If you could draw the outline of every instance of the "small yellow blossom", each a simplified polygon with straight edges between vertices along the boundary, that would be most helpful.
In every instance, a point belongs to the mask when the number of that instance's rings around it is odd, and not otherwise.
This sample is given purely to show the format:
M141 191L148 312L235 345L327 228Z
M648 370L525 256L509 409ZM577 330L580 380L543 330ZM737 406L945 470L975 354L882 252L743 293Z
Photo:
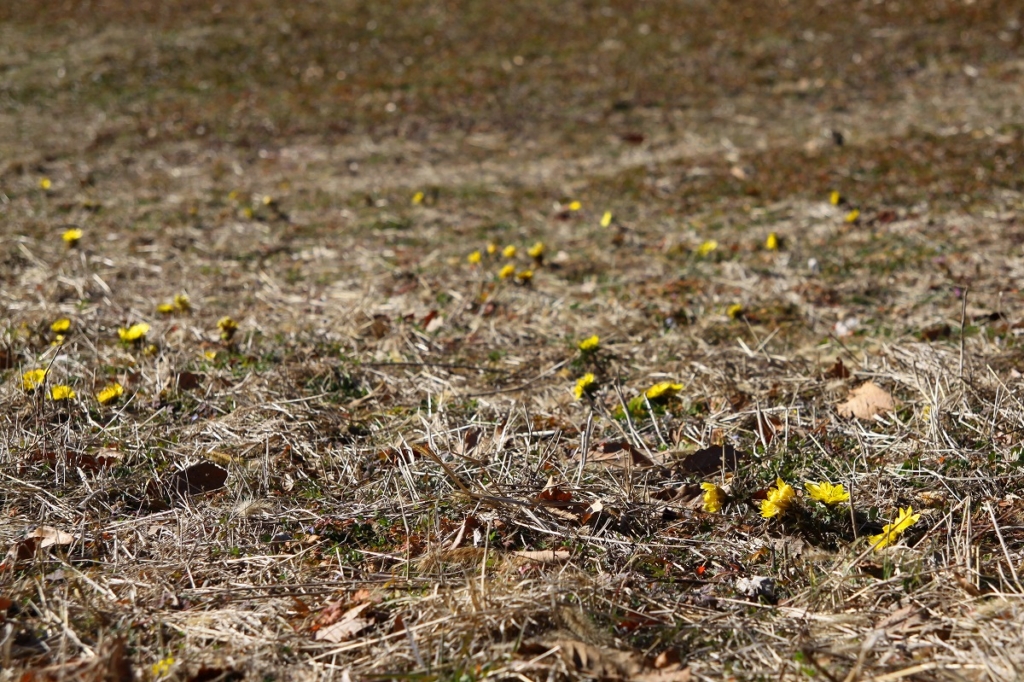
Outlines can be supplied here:
M176 309L173 303L162 303L157 305L157 312L161 314L172 314Z
M43 384L47 373L47 369L36 369L25 372L22 377L23 383L23 389L26 391L30 391L34 390Z
M596 350L599 346L600 340L598 335L593 335L579 342L578 347L581 352L591 352Z
M234 335L238 329L238 323L229 316L224 316L216 323L221 333L221 338L226 341L230 340Z
M411 205L421 205L425 197L424 192L418 190L413 196L411 200Z
M144 338L150 329L150 325L146 323L138 323L126 328L119 328L118 333L121 341L126 342L136 342Z
M700 484L703 491L703 503L702 507L703 511L710 513L716 513L720 511L724 505L726 495L723 489L713 483L707 482Z
M62 345L65 341L65 335L61 334L57 334L54 339L51 343L51 346L58 346Z
M65 333L70 329L71 323L70 319L66 318L61 318L51 323L51 331L58 333Z
M264 195L262 198L262 203L266 206L272 206L275 202L274 198L270 195Z
M702 257L705 257L718 248L718 242L714 240L707 240L700 245L697 250L698 254Z
M573 211L579 211L582 207L581 202L574 200L568 204L568 210Z
M596 380L594 374L588 373L578 379L573 389L573 394L577 400L580 400L586 392L591 391Z
M171 655L161 660L151 666L151 672L154 677L160 677L168 674L175 663L175 659Z
M242 215L245 219L250 220L254 218L254 212L251 206L246 206L241 210Z
M613 219L613 215L611 211L605 211L600 222L601 227L608 228L611 224Z
M770 518L784 514L791 505L795 498L795 493L794 489L780 478L777 477L776 486L769 489L766 499L761 502L761 515L765 518Z
M920 517L920 513L916 514L913 513L912 507L909 506L905 509L900 509L897 518L893 523L885 525L880 534L868 537L876 552L895 543L900 535L918 521Z
M205 351L204 354L205 359L211 361L215 360L217 356L217 352L212 350L208 351Z
M97 401L102 405L106 405L118 399L124 392L123 386L116 382L113 382L105 387L96 394Z
M158 354L159 348L154 344L148 344L143 351L144 355L152 357Z
M534 275L534 271L528 269L516 273L515 278L520 282L525 284L531 282Z
M805 482L805 487L811 498L822 503L830 506L849 501L851 496L844 490L844 486L841 484L834 485L827 481L822 481L818 483Z
M175 295L173 302L176 309L180 312L188 312L191 308L191 304L190 297L185 293Z
M831 191L829 200L832 206L839 206L842 201L842 197L839 191Z
M62 233L62 240L69 246L75 246L83 236L83 231L78 228L71 228Z
M515 266L511 264L506 264L498 273L498 277L501 279L507 279L515 274Z
M498 245L494 243L489 243L486 247L486 251L488 255L492 255L492 256L496 253L498 249Z
M44 190L50 190L52 186L52 181L47 177L42 177L39 181L39 187Z
M68 385L55 385L51 387L49 395L50 399L54 401L71 400L75 399L76 395L74 391Z
M538 241L532 246L528 250L528 254L531 258L536 259L541 259L543 255L545 250L545 246L542 242Z
M730 319L738 319L742 317L744 312L744 308L741 304L737 303L730 306L727 310L727 314Z
M765 246L766 250L774 251L778 250L779 246L779 242L777 234L774 232L770 232L766 239Z
M516 256L517 250L516 246L512 245L508 245L503 249L502 253L505 258L513 258Z
M656 400L662 398L667 398L673 396L684 388L683 384L666 381L657 383L648 388L643 394L649 400Z
M860 211L858 209L854 209L846 215L844 219L846 223L854 223L859 219L860 215Z
M467 257L467 262L474 265L481 263L482 256L481 252L478 250L471 252Z

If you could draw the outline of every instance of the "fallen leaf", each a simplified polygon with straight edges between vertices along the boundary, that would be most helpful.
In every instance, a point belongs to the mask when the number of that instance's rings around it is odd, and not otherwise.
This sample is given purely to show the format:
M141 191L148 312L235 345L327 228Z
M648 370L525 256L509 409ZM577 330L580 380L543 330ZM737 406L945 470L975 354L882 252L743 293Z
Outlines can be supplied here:
M362 612L372 605L369 601L347 610L332 624L317 630L314 636L314 640L338 643L351 639L372 625L374 621L371 617L361 617Z
M571 553L569 550L521 550L513 552L513 556L533 562L538 563L557 563L569 560Z
M222 668L201 666L195 674L187 678L187 682L236 682L244 679L245 675L240 671L229 668Z
M174 473L168 480L168 489L176 496L196 495L223 488L228 474L227 470L211 462L201 462Z
M740 458L746 458L746 453L737 450L730 444L717 445L697 451L684 459L680 465L683 472L699 474L705 476L722 470L729 471L735 471L738 467Z
M193 390L200 387L204 379L206 378L204 374L189 372L186 371L178 373L176 380L178 390Z
M872 382L868 381L851 391L846 401L837 406L837 411L839 415L846 418L855 417L859 419L870 419L877 415L886 413L894 408L894 402L891 394Z
M850 372L845 366L841 358L836 358L835 362L831 368L825 372L825 377L831 379L845 379L850 376Z
M630 466L637 468L649 468L655 466L654 462L639 450L626 441L607 441L597 445L588 455L587 460L592 463L600 464L605 466L620 467L624 468Z
M560 484L556 484L552 475L548 480L543 490L534 498L534 502L565 503L572 500L572 493L563 489Z
M40 526L31 531L26 535L26 539L34 539L38 540L38 547L43 548L49 547L55 545L66 545L70 544L75 540L75 536L48 526Z

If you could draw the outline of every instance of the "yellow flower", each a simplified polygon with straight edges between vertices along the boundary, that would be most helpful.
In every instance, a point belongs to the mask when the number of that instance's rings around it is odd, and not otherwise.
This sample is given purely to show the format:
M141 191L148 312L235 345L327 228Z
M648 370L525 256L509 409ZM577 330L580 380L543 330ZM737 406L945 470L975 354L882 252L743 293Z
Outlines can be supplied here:
M185 293L175 295L174 300L174 307L180 312L185 312L191 309L191 304L190 297Z
M513 245L508 245L503 249L502 253L505 258L514 258L517 252L517 248Z
M30 391L34 390L43 384L47 373L47 369L35 369L25 372L23 375L23 389L26 391Z
M44 190L50 190L52 186L52 181L47 177L42 177L39 181L39 187Z
M765 249L772 251L778 250L779 246L778 236L775 232L771 232L768 236L765 243Z
M61 318L51 323L51 331L58 333L62 333L66 332L70 329L71 323L70 319L66 318Z
M161 660L151 666L151 672L154 677L160 677L165 675L170 672L175 663L175 659L171 655Z
M157 312L161 314L169 314L174 313L176 309L173 303L162 303L157 305Z
M467 256L467 261L471 264L478 264L481 262L482 256L481 252L478 250L474 251Z
M601 227L607 228L611 224L613 219L613 215L611 211L605 211L600 222Z
M55 401L70 400L74 399L76 396L75 392L68 385L55 385L51 387L49 396L51 400Z
M493 243L489 243L486 247L486 251L488 255L493 255L497 252L498 248L497 244Z
M524 284L531 281L535 273L531 270L527 269L519 272L515 275L517 280Z
M574 200L568 204L568 210L573 211L579 211L582 207L581 202Z
M578 345L579 350L585 352L592 352L598 348L600 340L597 335L592 335L592 336L582 340Z
M62 233L62 240L70 246L75 246L84 234L82 230L77 228L71 228Z
M868 537L876 552L895 543L900 535L919 520L920 514L914 514L912 509L909 505L906 509L899 509L899 513L896 520L892 523L884 526L880 534Z
M105 387L95 395L99 404L106 405L118 399L123 393L124 389L119 383L113 382Z
M121 341L126 342L135 342L143 339L150 329L150 325L146 323L138 323L126 328L119 328L118 333Z
M823 481L819 483L805 482L805 488L808 492L811 498L822 503L830 506L849 501L850 497L849 493L845 492L843 484L834 485L827 481Z
M777 477L776 486L769 489L766 499L762 501L761 508L761 515L765 518L771 518L785 513L791 505L795 497L795 493L794 489L780 478Z
M718 242L714 240L707 240L700 245L697 250L698 254L702 257L705 257L718 248Z
M543 256L545 249L543 242L538 241L532 246L528 250L528 254L531 258L535 259L539 259Z
M592 373L587 373L578 379L573 389L573 394L577 400L580 400L585 393L592 389L596 379Z
M839 191L832 191L830 194L830 200L829 198L830 203L834 206L838 206L842 201L842 197Z
M266 206L270 206L275 203L274 198L270 195L264 195L262 198L262 203Z
M721 510L725 501L725 492L720 487L713 483L706 482L701 484L703 492L703 511L710 513L715 513Z
M506 264L498 273L498 277L501 279L507 279L512 276L515 272L515 266L511 264Z
M853 223L857 221L860 215L860 211L858 209L854 209L848 213L844 219L846 223Z
M739 319L744 314L744 309L742 305L737 303L730 306L727 310L727 314L730 319Z
M57 346L62 345L65 341L65 335L61 334L57 334L54 339L51 343L51 346Z
M224 316L216 323L221 333L221 338L226 341L231 339L238 329L238 323L229 316Z
M207 360L211 361L215 360L217 356L217 352L212 350L210 351L206 351L204 352L204 356Z
M411 200L412 205L420 205L423 201L425 197L424 193L421 191L417 191L413 196Z
M679 384L666 381L655 384L648 388L644 393L648 400L655 400L661 398L667 398L675 395L679 391L683 389L683 384Z

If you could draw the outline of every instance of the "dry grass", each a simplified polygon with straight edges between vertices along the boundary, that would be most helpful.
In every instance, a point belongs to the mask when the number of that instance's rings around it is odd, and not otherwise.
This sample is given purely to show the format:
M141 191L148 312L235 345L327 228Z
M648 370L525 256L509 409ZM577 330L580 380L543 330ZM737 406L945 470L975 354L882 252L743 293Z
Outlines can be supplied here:
M1021 348L1022 217L1021 3L692 3L684 13L673 3L361 4L240 2L219 7L186 1L0 8L0 406L1 543L10 549L0 574L1 679L649 679L1006 680L1024 668ZM869 378L895 396L896 408L873 419L840 418L835 406ZM465 256L489 243L517 245L516 270L535 269L530 284L498 279L500 253L471 266ZM908 504L922 515L893 548L873 552L868 539ZM779 476L802 494L783 518L761 519L760 499ZM803 481L843 482L853 501L830 511L808 498ZM695 471L691 454L714 443L736 448L736 469ZM661 380L684 384L677 397L631 412L625 404ZM724 484L730 497L720 514L702 511L699 482ZM117 329L139 321L152 325L144 342L121 343ZM120 401L101 407L94 394L113 380L125 387ZM161 316L155 308L185 292L192 309ZM46 386L24 391L22 373L46 367ZM589 371L597 389L576 401L571 387ZM55 384L71 385L75 401L46 399ZM547 245L543 263L532 263L525 250L538 240ZM72 323L61 344L49 324L62 316ZM75 249L60 239L70 225L85 232ZM597 333L599 351L581 354L576 343ZM217 326L225 315L240 325L229 340Z

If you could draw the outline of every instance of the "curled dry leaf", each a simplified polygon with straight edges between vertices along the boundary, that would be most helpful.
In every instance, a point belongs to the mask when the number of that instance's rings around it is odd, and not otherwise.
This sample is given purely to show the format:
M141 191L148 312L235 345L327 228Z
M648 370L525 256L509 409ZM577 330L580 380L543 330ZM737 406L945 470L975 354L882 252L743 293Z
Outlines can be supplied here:
M886 413L894 408L894 402L891 394L869 380L851 391L846 401L837 406L837 411L840 416L847 418L870 419L877 415Z
M568 550L520 550L513 552L513 556L532 562L546 564L563 562L569 560L572 553Z
M650 468L656 465L648 456L626 441L607 441L597 445L588 455L588 462L611 467L619 467L624 468L630 466L637 468Z
M26 539L33 539L38 540L38 547L44 548L56 545L66 545L70 544L75 540L75 536L73 535L48 526L40 526L26 534Z
M730 444L716 445L699 450L682 460L681 467L684 473L695 473L704 476L723 470L728 471L734 471L738 468L740 459L746 459L746 453L737 450Z
M320 627L314 635L315 641L324 641L334 643L342 642L351 639L372 625L374 621L372 617L360 615L373 604L367 601L344 612L328 625Z

